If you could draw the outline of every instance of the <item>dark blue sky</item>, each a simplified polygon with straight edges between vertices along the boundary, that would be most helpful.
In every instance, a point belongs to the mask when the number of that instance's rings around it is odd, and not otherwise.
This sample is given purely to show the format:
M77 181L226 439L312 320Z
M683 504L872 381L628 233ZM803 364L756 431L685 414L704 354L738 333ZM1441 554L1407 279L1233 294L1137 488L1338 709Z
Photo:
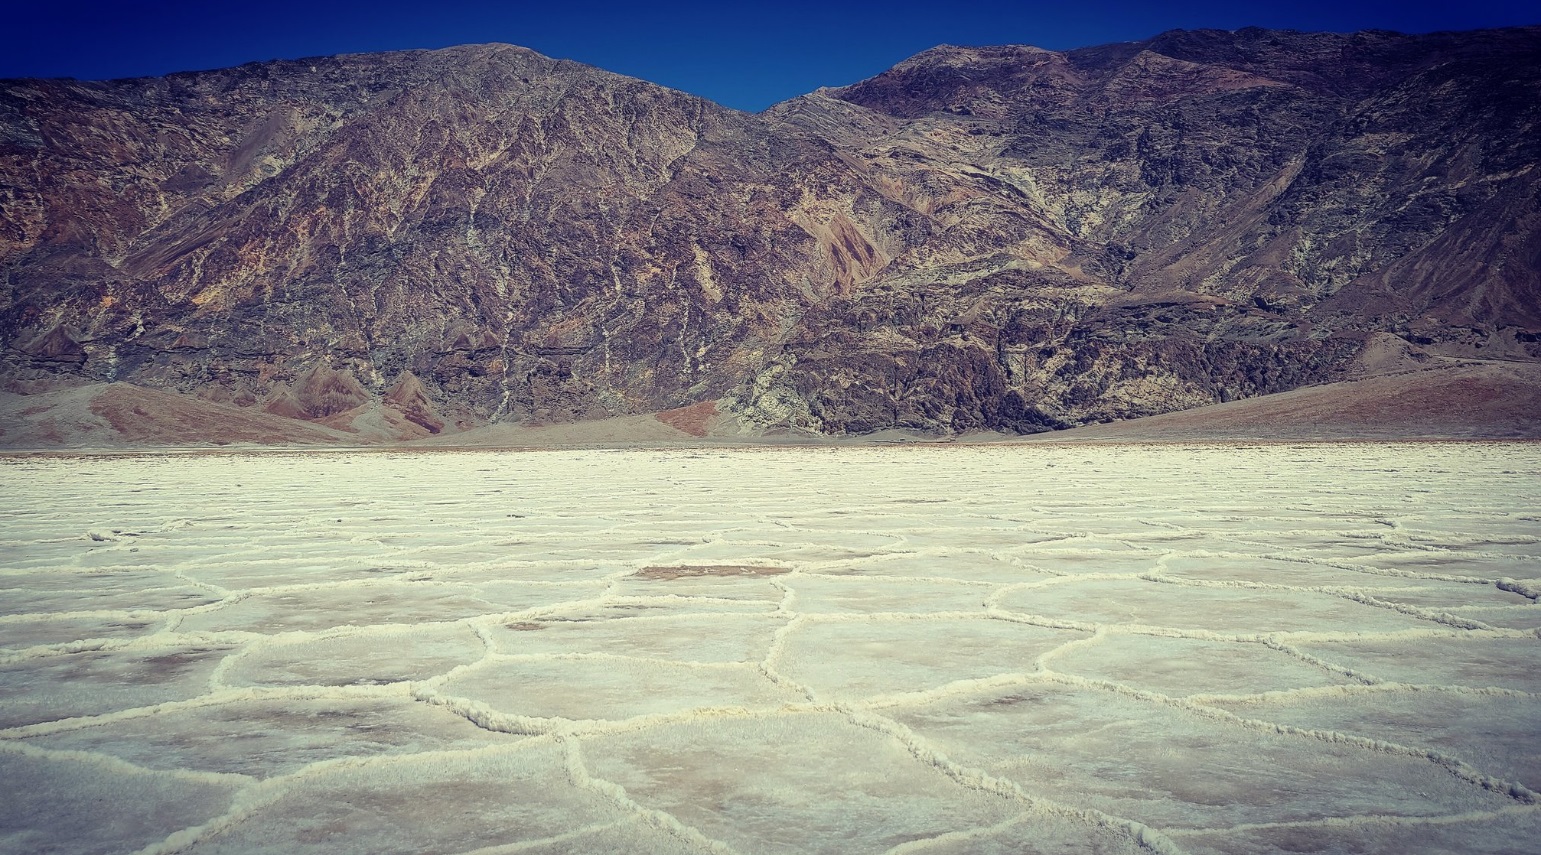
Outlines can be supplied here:
M939 42L968 45L1022 43L1057 49L1139 39L1173 28L1258 26L1340 32L1374 28L1416 33L1541 23L1541 3L1503 0L1381 2L1308 0L1257 5L1229 0L1176 0L1164 3L1081 0L1011 2L966 0L738 3L554 0L537 3L445 0L440 2L285 0L176 2L0 2L0 77L59 76L100 79L229 66L255 60L504 41L695 93L739 109L755 110L824 85L844 85L875 74Z

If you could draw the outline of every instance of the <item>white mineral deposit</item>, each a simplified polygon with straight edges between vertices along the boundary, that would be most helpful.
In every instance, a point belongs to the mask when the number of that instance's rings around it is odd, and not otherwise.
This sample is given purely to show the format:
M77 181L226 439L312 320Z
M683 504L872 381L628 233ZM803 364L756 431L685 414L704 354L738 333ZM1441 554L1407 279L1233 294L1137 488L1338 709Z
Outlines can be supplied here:
M230 452L0 458L0 851L8 853L442 853L446 855L544 853L1536 853L1541 843L1541 445L1523 443L1069 445L459 452Z

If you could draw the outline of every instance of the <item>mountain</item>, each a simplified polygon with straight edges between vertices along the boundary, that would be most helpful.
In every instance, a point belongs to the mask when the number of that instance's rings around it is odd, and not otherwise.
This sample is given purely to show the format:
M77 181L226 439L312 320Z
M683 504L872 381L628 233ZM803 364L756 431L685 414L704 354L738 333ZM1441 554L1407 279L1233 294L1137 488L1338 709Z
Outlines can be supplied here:
M213 406L364 440L407 439L500 423L543 425L710 405L723 429L739 433L1028 432L1169 412L1359 376L1391 352L1397 372L1459 360L1541 360L1541 28L1432 35L1179 31L1142 41L1059 53L1028 47L937 47L855 86L817 91L751 116L675 91L503 44L275 62L145 80L0 82L0 381L14 395L106 382L200 397Z

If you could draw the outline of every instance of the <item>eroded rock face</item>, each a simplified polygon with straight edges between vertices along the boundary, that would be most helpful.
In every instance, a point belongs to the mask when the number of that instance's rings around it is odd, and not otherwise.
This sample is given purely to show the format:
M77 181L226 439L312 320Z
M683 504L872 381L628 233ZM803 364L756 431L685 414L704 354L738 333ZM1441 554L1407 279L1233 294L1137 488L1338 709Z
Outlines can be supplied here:
M128 82L12 81L0 85L0 259L8 284L0 311L7 385L21 391L53 376L134 382L324 423L371 407L426 433L498 420L542 423L680 408L709 400L746 429L858 433L882 429L1034 431L1254 396L1344 375L1372 340L1391 334L1421 352L1537 358L1541 322L1541 29L1449 35L1174 32L1143 42L1059 53L1024 47L933 49L857 86L817 92L750 116L671 90L505 45L277 62Z
M387 407L396 410L406 419L432 434L439 434L446 426L446 420L432 401L421 381L409 371L404 371L385 393L383 403Z

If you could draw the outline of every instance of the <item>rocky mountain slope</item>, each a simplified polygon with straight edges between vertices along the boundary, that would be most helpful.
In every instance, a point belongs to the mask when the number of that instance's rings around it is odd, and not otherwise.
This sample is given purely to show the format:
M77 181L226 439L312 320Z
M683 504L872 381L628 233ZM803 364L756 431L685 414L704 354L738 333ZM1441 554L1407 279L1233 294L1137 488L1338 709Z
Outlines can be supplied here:
M708 402L743 432L857 434L887 429L1028 432L1185 409L1344 378L1394 351L1398 370L1440 357L1536 361L1541 349L1541 28L1424 36L1200 31L1061 53L1026 47L934 48L856 86L819 91L749 116L661 87L505 45L277 62L143 80L0 82L0 377L11 394L110 381L189 395L345 436L411 438L500 422L534 425L668 410Z

